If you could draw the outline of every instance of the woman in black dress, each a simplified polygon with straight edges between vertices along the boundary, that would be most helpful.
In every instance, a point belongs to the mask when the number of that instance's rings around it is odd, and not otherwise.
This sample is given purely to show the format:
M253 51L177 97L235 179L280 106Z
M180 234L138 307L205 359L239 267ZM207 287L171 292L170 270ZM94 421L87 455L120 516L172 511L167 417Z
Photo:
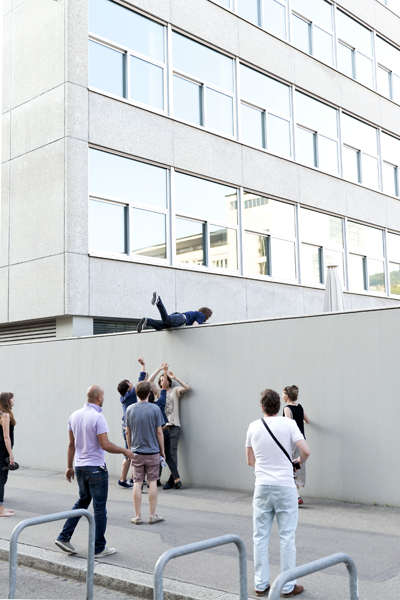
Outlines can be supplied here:
M0 517L8 517L16 515L14 510L4 508L4 489L8 476L8 470L3 470L3 467L14 465L13 449L14 439L14 427L16 423L12 410L14 403L14 395L9 392L4 392L0 394ZM6 459L9 459L8 463Z
M283 389L283 399L286 405L283 411L283 416L295 420L295 421L304 437L305 437L304 428L304 422L309 423L309 419L302 406L297 401L299 389L295 384L291 386L288 386ZM305 464L303 464L300 469L295 471L295 481L297 489L298 501L299 506L304 503L300 495L299 490L300 487L304 487L306 480L306 473ZM293 446L292 453L292 460L299 458L300 452L296 446Z

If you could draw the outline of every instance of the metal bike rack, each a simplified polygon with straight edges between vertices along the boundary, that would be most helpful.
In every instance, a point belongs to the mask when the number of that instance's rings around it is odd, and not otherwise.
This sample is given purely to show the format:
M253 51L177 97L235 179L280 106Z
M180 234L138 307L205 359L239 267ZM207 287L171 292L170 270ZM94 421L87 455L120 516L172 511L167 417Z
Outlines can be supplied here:
M18 538L23 529L30 526L71 518L84 516L88 519L89 528L86 588L86 600L93 600L94 559L95 527L95 523L93 515L87 510L83 509L78 509L28 519L21 521L13 530L10 540L9 563L9 599L14 599L16 590L17 558L17 548Z
M349 600L359 600L358 587L358 580L356 567L352 558L348 555L344 553L337 553L311 562L283 572L274 581L268 596L268 600L278 600L280 596L283 586L289 581L330 567L340 563L345 563L348 571L349 583Z
M170 549L160 556L156 564L154 572L154 600L163 600L163 577L164 569L168 561L174 558L220 546L231 543L235 544L239 552L239 567L240 587L239 600L247 600L247 574L246 551L244 543L241 538L235 535L226 535Z

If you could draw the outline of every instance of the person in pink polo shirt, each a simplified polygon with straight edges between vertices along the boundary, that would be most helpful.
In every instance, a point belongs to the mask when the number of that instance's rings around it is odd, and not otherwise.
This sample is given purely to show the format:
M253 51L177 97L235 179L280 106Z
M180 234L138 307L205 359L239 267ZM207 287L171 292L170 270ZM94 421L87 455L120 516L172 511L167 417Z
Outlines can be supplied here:
M79 488L79 498L72 509L87 509L93 498L93 504L95 523L95 557L98 558L116 553L115 549L106 547L105 533L107 521L106 505L108 493L108 473L105 461L105 452L116 454L123 454L129 461L134 457L131 450L114 445L108 438L108 426L102 411L104 400L104 392L102 388L93 384L87 391L87 402L81 409L74 412L71 416L68 423L69 433L68 464L65 476L70 483L74 476L73 462L75 457L75 472ZM68 518L55 543L60 549L69 554L76 554L76 550L70 540L81 517Z

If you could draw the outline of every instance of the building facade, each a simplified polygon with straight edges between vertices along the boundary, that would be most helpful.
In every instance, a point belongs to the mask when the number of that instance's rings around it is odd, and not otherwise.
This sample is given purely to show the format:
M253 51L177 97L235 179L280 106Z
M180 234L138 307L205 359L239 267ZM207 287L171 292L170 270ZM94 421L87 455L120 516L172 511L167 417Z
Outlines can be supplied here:
M170 311L211 306L214 322L321 313L327 265L338 264L347 310L398 305L400 295L400 18L394 1L257 0L4 0L2 183L0 265L0 341L33 337L75 336L133 329L139 317L154 313L149 301L154 290L159 291Z

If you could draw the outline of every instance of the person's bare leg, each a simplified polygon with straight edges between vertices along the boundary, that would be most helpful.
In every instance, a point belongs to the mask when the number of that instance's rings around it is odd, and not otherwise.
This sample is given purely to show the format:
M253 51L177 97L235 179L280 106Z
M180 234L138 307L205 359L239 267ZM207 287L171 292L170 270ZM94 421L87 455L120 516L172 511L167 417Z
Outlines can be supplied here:
M133 491L133 501L135 513L135 517L141 517L141 507L142 493L141 489L143 481L139 481L141 482L134 482Z
M125 482L127 479L128 472L129 470L130 460L123 459L122 468L121 472L120 481Z
M154 517L156 509L158 493L157 482L156 480L152 481L149 481L149 490L148 494L149 498L150 513L150 517Z

